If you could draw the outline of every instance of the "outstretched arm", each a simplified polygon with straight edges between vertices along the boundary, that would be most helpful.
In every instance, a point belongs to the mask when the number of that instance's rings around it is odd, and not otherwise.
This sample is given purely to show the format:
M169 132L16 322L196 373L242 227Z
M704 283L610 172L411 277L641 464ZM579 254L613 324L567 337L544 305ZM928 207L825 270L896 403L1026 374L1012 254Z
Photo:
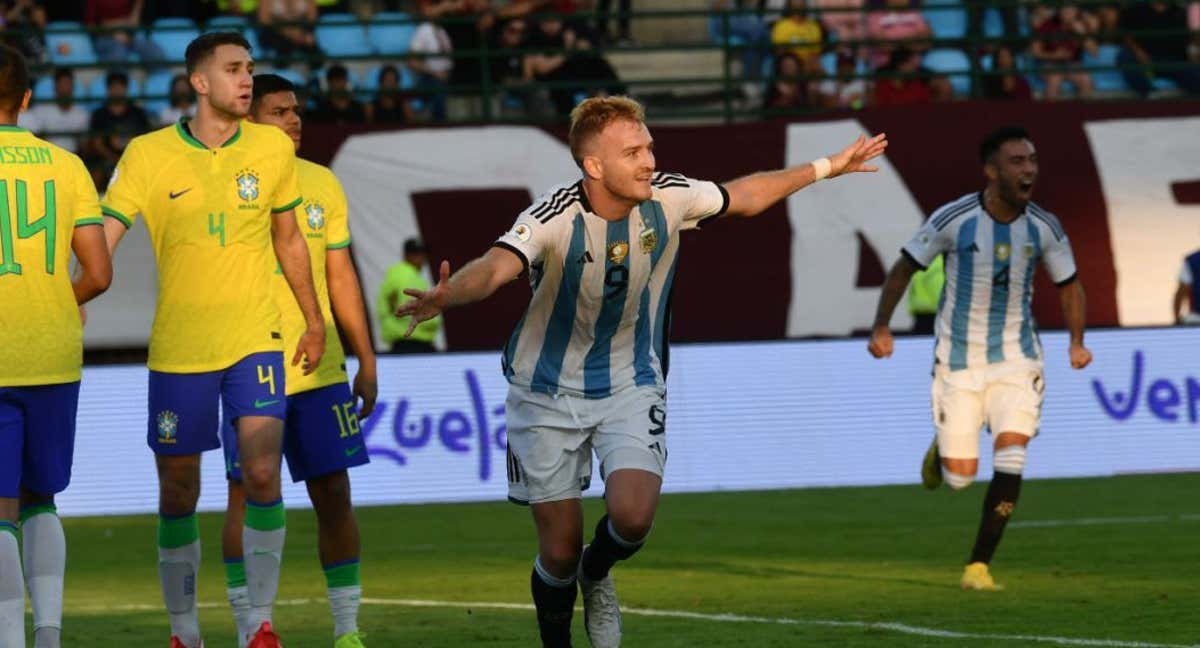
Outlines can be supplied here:
M82 305L107 290L112 280L112 271L111 256L106 244L104 229L93 225L82 225L74 228L72 240L72 250L78 262L78 274L71 283L77 304Z
M907 254L903 254L890 270L882 290L868 346L869 352L876 358L890 357L893 351L894 341L889 324L895 309L905 292L912 277L920 268Z
M274 250L282 272L294 295L306 321L306 331L301 337L296 351L291 362L294 367L303 360L304 375L308 375L317 369L325 348L325 326L315 291L307 246L295 220L294 209L272 215L272 239Z
M853 143L838 153L828 158L821 158L813 162L785 169L756 173L730 182L724 185L729 195L729 205L726 213L733 216L752 217L764 211L779 201L819 180L857 172L875 172L879 168L865 164L882 154L887 146L886 134L880 134L870 138L861 136Z
M1069 352L1071 366L1076 369L1081 369L1087 366L1092 361L1092 353L1084 345L1083 341L1086 318L1086 298L1084 290L1080 281L1077 279L1059 287L1059 297L1065 322L1070 334L1070 347Z
M523 261L517 254L505 248L496 246L491 248L483 255L470 262L451 277L448 261L443 261L440 267L439 282L431 290L425 291L409 289L404 292L413 299L401 305L396 312L397 317L411 316L410 326L405 335L410 336L419 324L439 315L448 308L483 300L491 295L500 287L518 277L524 269Z

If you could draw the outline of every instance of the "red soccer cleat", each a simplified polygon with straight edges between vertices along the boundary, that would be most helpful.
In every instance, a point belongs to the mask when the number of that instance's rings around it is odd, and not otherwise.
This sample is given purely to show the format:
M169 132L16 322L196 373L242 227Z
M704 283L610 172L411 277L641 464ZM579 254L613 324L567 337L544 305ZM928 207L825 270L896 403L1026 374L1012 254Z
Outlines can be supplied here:
M269 621L264 621L258 630L247 645L246 648L283 648L279 637L274 631Z
M172 636L170 642L170 648L188 648L177 636ZM197 648L204 648L203 640Z

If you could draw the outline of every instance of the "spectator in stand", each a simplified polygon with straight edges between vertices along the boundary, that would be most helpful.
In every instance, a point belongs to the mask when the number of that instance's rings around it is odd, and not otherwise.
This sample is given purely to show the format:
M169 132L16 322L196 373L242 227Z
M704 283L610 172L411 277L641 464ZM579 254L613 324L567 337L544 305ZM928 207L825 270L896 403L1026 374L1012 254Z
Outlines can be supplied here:
M921 53L929 49L932 31L923 14L913 7L911 0L886 0L883 8L869 13L867 20L867 33L869 38L876 41L904 41L902 47L910 53ZM878 69L889 64L894 45L875 45L870 55L871 66Z
M316 108L306 116L310 122L346 125L358 125L368 123L366 109L362 103L354 98L349 79L349 73L346 67L340 64L334 64L329 67L326 73L326 93L317 103Z
M323 54L316 42L313 27L318 15L317 6L313 0L260 0L257 9L258 33L261 44L266 48L274 51L276 55L276 67L285 67L297 56L303 56L311 69L319 68L322 63Z
M994 51L992 69L983 75L981 80L982 86L981 93L984 98L998 100L1031 101L1033 97L1031 88L1024 76L1016 68L1015 57L1011 48L1007 46L1002 46Z
M1200 2L1191 2L1188 7L1188 27L1192 34L1192 37L1188 52L1189 56L1189 60L1195 63L1200 63Z
M53 102L40 102L27 111L21 113L18 124L40 135L44 133L54 133L47 140L69 151L78 152L79 148L80 138L88 129L90 116L86 110L74 101L75 91L75 84L72 70L68 68L57 68L54 75L54 88L55 98Z
M793 54L799 59L806 71L812 71L816 60L818 69L824 35L820 23L809 16L803 0L788 0L783 16L771 28L771 41L777 56L785 52Z
M453 48L463 50L480 50L483 45L484 32L491 28L491 21L487 14L489 6L488 0L419 0L420 12L425 19L440 26L448 36ZM466 57L453 60L453 67L450 73L449 83L456 85L476 86L481 83L481 70L479 57Z
M1178 285L1172 302L1173 317L1176 324L1200 325L1200 281L1197 277L1200 273L1200 250L1197 250L1185 257L1178 278Z
M864 8L866 0L810 0L809 5L823 10L819 18L824 29L829 35L829 41L836 41L839 52L852 52L858 48L857 42L867 38L867 34Z
M916 104L930 103L934 98L935 94L933 86L921 64L922 59L920 54L905 47L898 47L892 51L888 65L879 71L891 75L876 80L874 104L878 106Z
M142 108L128 100L129 77L124 71L111 71L106 76L107 99L104 105L94 111L91 117L89 127L91 135L87 148L88 157L100 164L93 166L94 175L98 174L98 179L105 178L109 175L132 138L149 131L152 127L150 119ZM104 186L104 182L98 182L98 186Z
M632 8L632 0L618 0L618 16L616 17L618 28L616 39L616 44L622 46L632 45L631 22L630 12ZM613 42L609 31L612 0L597 0L597 35L600 41L604 43Z
M552 88L549 93L556 113L565 117L579 101L586 97L619 94L624 90L618 79L615 69L594 49L590 40L577 34L559 18L547 15L541 19L530 41L530 46L550 51L530 55L525 58L525 79L550 82L565 81L581 81L581 86Z
M1020 9L1017 4L1009 2L995 2L991 0L965 0L968 18L967 29L967 37L972 40L984 38L984 27L987 11L994 11L1000 16L1002 27L1001 37L1013 37L1020 36ZM1002 43L1000 44L986 44L981 49L987 52L994 52L998 46L1011 47Z
M862 78L857 76L857 60L853 54L839 53L837 60L836 74L832 77L821 82L818 87L820 102L824 107L838 109L860 109L865 106L868 95L866 81Z
M1200 94L1200 67L1188 64L1189 36L1184 33L1168 33L1172 31L1180 32L1187 23L1185 8L1176 2L1152 0L1148 2L1134 2L1125 7L1121 15L1121 29L1133 32L1165 32L1161 34L1126 36L1125 47L1118 57L1118 64L1126 67L1121 70L1128 86L1144 97L1153 90L1152 77L1161 77L1175 82L1181 90L1190 94Z
M210 0L155 0L147 6L143 16L144 24L151 24L159 18L188 18L201 25L216 14L217 10L216 4Z
M412 122L411 108L401 89L400 71L395 65L387 64L379 70L377 95L370 106L370 117L373 122L384 124L400 124Z
M510 87L524 84L525 54L518 51L499 53L505 50L520 50L528 46L528 22L520 17L499 22L492 38L492 46L498 53L491 59L490 76L492 82L504 88L501 100L502 111L507 110L523 114L528 112L532 99L527 90Z
M802 77L806 74L805 66L802 60L792 52L786 52L776 57L773 77L767 90L764 100L764 108L770 111L783 111L800 109L809 106L809 90L810 82Z
M1081 12L1077 6L1064 5L1056 9L1040 6L1031 11L1031 25L1036 36L1030 50L1043 74L1045 86L1044 98L1053 101L1059 98L1063 81L1067 80L1075 87L1077 98L1089 99L1093 87L1090 73L1081 68L1082 53L1085 49L1094 52L1098 46L1091 36L1098 30L1099 23L1095 16Z
M97 27L103 30L93 37L93 43L97 56L101 61L109 63L125 63L134 54L141 63L153 63L163 61L164 52L141 31L141 17L145 0L87 0L85 8L85 23L90 27Z
M184 117L194 117L196 108L194 91L186 75L178 74L172 78L169 90L169 104L158 113L158 121L160 125L168 125L179 121Z
M216 9L219 14L230 15L239 15L253 18L257 13L259 5L259 0L215 0Z
M431 119L436 122L445 121L447 114L447 86L451 81L455 64L454 59L450 56L453 52L454 46L448 31L434 21L423 22L415 31L409 49L411 53L419 56L411 56L406 63L416 78L416 89L420 97L430 105Z
M46 55L45 47L41 34L47 23L47 12L36 0L0 0L0 41L16 49L31 63L36 63L44 60Z
M760 10L753 13L743 13L731 14L728 18L729 37L741 41L740 55L742 68L742 75L746 80L757 81L762 77L763 60L769 55L765 44L769 41L770 30ZM747 11L755 8L757 3L746 0L714 0L713 12L732 11Z

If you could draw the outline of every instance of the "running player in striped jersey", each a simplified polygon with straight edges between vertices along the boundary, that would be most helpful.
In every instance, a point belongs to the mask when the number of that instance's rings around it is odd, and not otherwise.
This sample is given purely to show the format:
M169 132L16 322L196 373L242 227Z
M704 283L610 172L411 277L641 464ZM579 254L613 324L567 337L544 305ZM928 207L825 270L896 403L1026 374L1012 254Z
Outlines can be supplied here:
M667 370L671 288L682 232L723 216L750 217L822 178L876 169L866 164L886 149L886 136L862 137L838 154L793 168L754 174L723 185L656 171L653 144L640 104L623 96L584 100L573 112L568 143L583 179L554 188L518 216L514 225L489 251L450 277L448 263L441 264L439 284L429 291L408 291L415 299L401 306L397 314L414 316L410 328L453 306L481 300L527 270L533 291L531 303L504 350L503 369L511 387L506 402L509 450L509 499L531 507L540 544L530 581L542 641L545 646L570 646L570 618L578 589L582 588L587 632L593 646L608 648L621 644L621 618L610 570L617 561L632 557L644 544L655 518L667 455L665 386ZM593 451L599 459L608 513L597 522L593 541L584 549L581 492L589 487Z
M936 437L925 459L921 477L928 488L936 488L944 480L957 490L970 485L977 471L980 428L986 424L994 437L994 475L986 495L975 545L960 582L967 589L997 589L988 566L1018 499L1028 443L1038 431L1043 395L1043 353L1031 311L1034 273L1039 260L1059 289L1060 301L1070 336L1069 360L1072 368L1083 369L1093 357L1084 345L1085 299L1066 232L1056 218L1030 201L1038 170L1037 151L1022 128L1004 127L986 136L979 151L988 184L982 192L969 194L936 210L902 251L883 288L868 349L875 358L890 357L894 345L888 322L913 273L929 264L938 255L945 254L946 281L937 320L932 400Z
M27 107L31 95L29 73L21 53L0 44L0 359L0 507L0 646L25 647L25 587L33 604L35 648L60 648L66 547L64 532L55 508L54 495L65 490L70 480L82 359L81 305L106 290L113 274L104 239L100 206L91 176L77 156L16 126L18 114ZM79 276L72 281L70 266L72 251L78 260ZM18 518L24 552L17 551Z
M298 180L304 189L303 202L296 212L297 226L305 233L318 299L328 333L325 357L317 371L306 376L297 367L285 367L287 407L283 451L294 483L304 481L318 521L318 553L326 579L328 597L334 620L334 648L364 648L356 621L362 593L359 572L360 534L352 506L348 469L369 461L358 423L372 412L377 394L376 359L371 343L359 280L351 258L347 201L341 185L330 169L297 157ZM222 443L226 458L229 497L223 541L229 599L241 636L249 636L248 614L250 606L243 555L242 531L245 515L245 498L236 434L229 416L222 421ZM250 120L282 129L299 149L302 129L300 105L291 82L275 74L255 75ZM305 319L281 273L273 272L275 297L280 312L285 349L295 344L305 329ZM360 363L352 388L347 379L344 353L336 327L340 326Z
M103 201L109 248L113 249L139 216L145 221L156 254L158 277L156 312L149 343L149 413L147 443L155 453L159 477L159 570L172 631L171 648L195 648L202 644L195 598L200 550L196 505L199 497L201 452L219 447L220 407L234 416L248 510L243 532L253 648L276 648L280 641L271 624L286 529L279 479L286 387L280 317L272 285L272 251L305 319L305 327L291 357L308 375L318 369L325 345L325 324L315 292L308 250L293 211L301 202L293 142L279 128L242 121L251 105L253 63L246 40L238 33L216 32L197 37L186 49L186 64L190 82L199 97L196 116L134 139L123 153Z

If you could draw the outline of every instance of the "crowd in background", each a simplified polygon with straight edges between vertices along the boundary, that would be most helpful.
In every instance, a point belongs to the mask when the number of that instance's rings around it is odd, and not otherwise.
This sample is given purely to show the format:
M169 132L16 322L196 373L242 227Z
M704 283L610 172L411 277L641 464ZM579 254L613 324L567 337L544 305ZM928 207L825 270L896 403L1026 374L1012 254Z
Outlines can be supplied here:
M42 73L45 93L21 123L80 153L102 184L131 137L193 113L196 100L187 80L150 35L157 20L182 18L198 28L217 18L234 17L257 37L260 69L291 69L304 97L308 121L341 124L393 124L479 117L480 91L487 84L492 114L505 118L560 118L585 96L626 91L606 52L635 44L630 0L355 0L0 0L2 40L22 50ZM960 40L939 38L935 23L948 4L902 0L715 0L709 36L734 45L746 96L771 111L850 108L943 101L973 93L941 65L948 51L972 62L976 96L1006 100L1089 98L1098 92L1093 62L1107 53L1126 88L1145 97L1169 80L1175 93L1200 94L1200 2L1134 0L1063 4L966 0L950 7L966 17ZM366 22L381 12L400 12L412 19L406 53L365 62L323 51L316 31L324 14L351 14ZM97 60L93 65L52 67L57 55L47 46L47 26L71 23L86 31ZM165 75L158 97L139 102L141 76ZM91 85L79 77L91 73Z
M981 73L979 94L982 98L1016 100L1073 98L1086 99L1094 95L1093 70L1104 46L1110 47L1126 86L1143 97L1156 90L1155 79L1167 79L1182 93L1200 93L1200 2L1136 0L1071 4L1054 4L1014 0L997 3L967 0L957 6L914 0L787 0L783 2L750 2L743 0L715 0L713 9L731 11L724 24L713 24L714 37L736 44L748 92L763 94L765 108L858 108L868 105L912 104L951 99L954 94L946 68L928 64L927 57L936 49L939 56L950 50L975 59ZM949 10L966 16L960 43L936 42L931 22ZM985 29L987 19L995 22Z

